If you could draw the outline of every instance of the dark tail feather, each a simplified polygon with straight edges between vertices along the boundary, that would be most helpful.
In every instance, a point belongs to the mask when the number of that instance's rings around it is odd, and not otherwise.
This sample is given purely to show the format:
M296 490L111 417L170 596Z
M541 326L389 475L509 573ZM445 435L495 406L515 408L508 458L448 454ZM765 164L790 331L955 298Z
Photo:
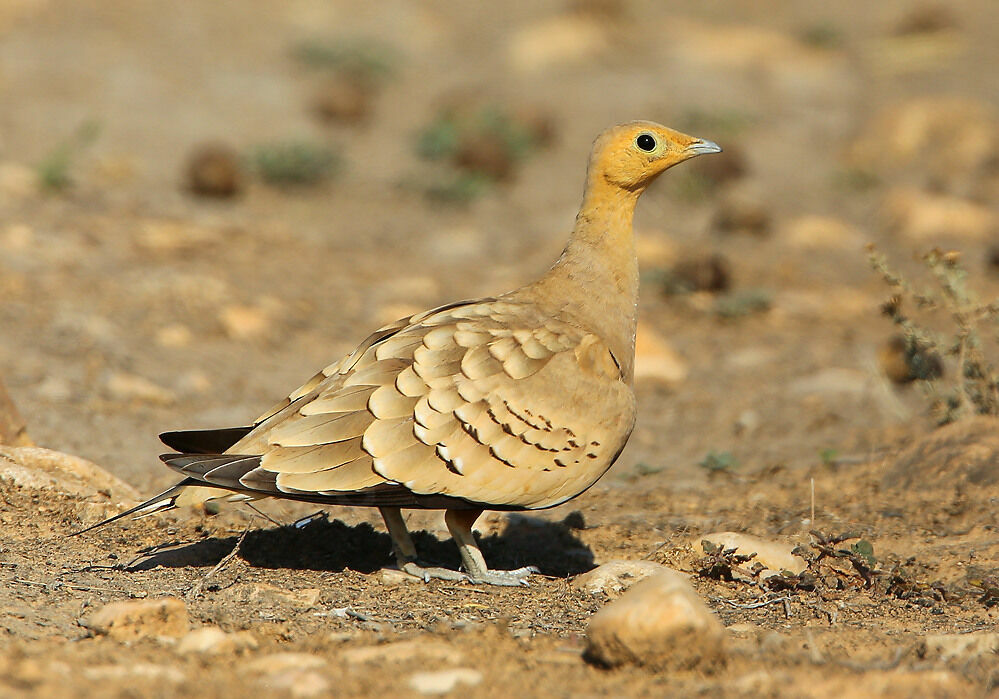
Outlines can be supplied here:
M197 485L206 485L191 478L188 478L157 495L121 513L85 528L67 535L69 537L77 536L137 513L142 516L159 511L173 508L177 498L185 487Z
M159 435L160 440L167 446L181 453L190 454L221 454L225 452L253 429L252 426L215 429L177 431L165 432Z

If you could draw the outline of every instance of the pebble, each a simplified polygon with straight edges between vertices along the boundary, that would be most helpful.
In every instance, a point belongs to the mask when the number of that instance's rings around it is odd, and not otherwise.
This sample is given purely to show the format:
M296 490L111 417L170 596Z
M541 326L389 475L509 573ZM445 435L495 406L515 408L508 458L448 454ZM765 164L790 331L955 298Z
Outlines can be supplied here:
M513 33L507 48L509 60L514 69L525 73L546 71L552 68L581 62L592 58L605 50L609 43L606 24L590 17L565 14L533 23Z
M577 576L571 582L571 587L594 595L602 593L612 597L619 596L633 585L651 575L674 571L652 561L638 560L613 560L599 566L592 570Z
M415 576L394 568L382 568L377 574L379 582L383 585L390 586L403 585L409 583L423 583L423 580Z
M943 634L926 636L918 648L918 654L923 658L939 658L945 661L956 659L966 661L990 653L999 653L999 632L975 632L964 634Z
M133 401L155 405L170 405L176 401L176 396L174 392L157 384L142 376L124 371L117 371L108 376L105 382L105 388L109 396L113 399L123 401Z
M265 682L268 688L281 689L287 690L294 697L309 697L321 695L328 695L330 690L330 683L325 677L314 671L291 670L286 672L267 675Z
M807 215L793 219L782 226L780 230L780 237L793 247L810 250L838 250L857 251L861 250L865 240L859 231L844 221L833 217L813 215Z
M689 370L687 363L677 354L663 338L646 324L640 324L637 331L635 353L635 380L647 380L658 381L670 384L680 383L687 377Z
M324 667L328 664L325 659L319 656L307 653L287 652L280 652L259 656L243 664L240 671L252 674L276 674L296 670L310 670Z
M240 305L231 305L222 309L219 314L219 320L226 335L230 338L236 340L249 340L259 338L265 335L270 327L270 318L268 313L262 308L258 306Z
M725 631L720 621L707 607L690 584L680 575L659 573L637 583L618 599L610 603L591 618L586 632L587 642L585 657L588 661L610 667L631 664L645 665L657 670L689 670L710 671L725 663Z
M315 607L319 602L321 591L317 588L306 588L295 590L288 590L264 583L251 583L237 588L231 592L232 598L257 605L266 605L270 606L279 605L288 606L301 610L307 610Z
M81 621L81 625L88 629L93 635L106 636L120 640L132 640L140 638L164 636L171 637L181 637L187 633L189 622L187 608L183 601L174 597L163 597L158 599L134 600L109 603Z
M455 689L460 685L465 685L473 687L481 683L483 676L481 672L470 668L457 668L453 669L433 672L419 672L410 676L408 682L409 687L421 694L428 695L434 695L445 694Z
M788 543L767 540L750 535L736 532L725 531L706 534L693 538L691 544L696 552L703 553L701 542L706 540L725 549L735 548L739 554L747 555L755 552L757 555L746 565L751 567L755 561L761 563L768 569L775 572L787 570L795 574L803 572L807 566L805 561L802 557L792 554L793 545Z
M185 169L185 186L192 193L200 196L222 198L235 196L243 190L244 182L240 154L225 143L204 143L195 147L188 157Z
M926 244L943 237L971 240L990 240L995 234L999 222L992 208L956 196L928 192L910 188L897 188L887 193L882 206L882 216L888 229L914 242Z
M406 662L417 658L423 661L431 660L452 663L460 663L463 659L463 654L457 649L447 643L437 641L419 640L404 640L383 644L357 647L344 650L340 657L349 664L383 663L394 662Z
M212 626L205 626L191 631L181 638L176 647L177 654L215 655L248 649L255 649L259 646L253 635L245 631L228 633L218 627Z
M374 90L360 80L338 73L328 77L316 90L313 99L313 108L316 114L324 120L349 124L358 124L370 119L373 103Z
M166 682L176 684L182 682L186 679L184 673L175 667L146 663L129 662L115 665L110 664L85 667L82 671L83 677L91 681L102 682L143 679L162 683Z

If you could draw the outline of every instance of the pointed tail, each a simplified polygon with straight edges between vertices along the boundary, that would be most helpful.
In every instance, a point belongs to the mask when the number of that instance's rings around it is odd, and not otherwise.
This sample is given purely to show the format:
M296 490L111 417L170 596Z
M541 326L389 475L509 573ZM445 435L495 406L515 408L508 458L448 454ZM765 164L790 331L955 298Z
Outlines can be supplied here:
M182 505L200 502L212 498L211 494L191 491L209 491L213 494L219 492L220 488L206 487L204 483L191 478L187 478L157 495L123 512L97 523L72 533L66 536L73 537L91 531L126 517L133 515L137 518L172 509Z

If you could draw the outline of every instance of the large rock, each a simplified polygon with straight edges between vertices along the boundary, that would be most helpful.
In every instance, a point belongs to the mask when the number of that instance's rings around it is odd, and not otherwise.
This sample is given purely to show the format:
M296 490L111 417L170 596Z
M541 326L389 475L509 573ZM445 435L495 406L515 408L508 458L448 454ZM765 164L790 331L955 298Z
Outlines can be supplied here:
M632 663L664 670L711 670L725 663L725 631L720 621L706 606L688 582L678 573L659 572L636 584L621 597L609 604L592 617L587 629L587 645L585 656L589 661L611 667Z
M172 597L164 597L159 599L133 600L109 603L81 621L81 625L88 629L94 635L111 637L120 640L133 640L146 637L182 637L188 632L189 619L186 606L182 600Z
M697 554L705 554L702 543L706 541L726 549L736 549L736 554L749 555L755 553L755 557L745 565L750 566L757 562L765 566L767 570L760 573L764 577L785 570L798 575L808 567L803 557L792 554L793 544L767 540L744 533L725 531L711 533L695 537L690 543Z
M84 497L90 497L99 494L114 501L137 500L140 494L132 487L95 464L79 457L39 447L17 447L0 445L0 479L25 488L48 490Z

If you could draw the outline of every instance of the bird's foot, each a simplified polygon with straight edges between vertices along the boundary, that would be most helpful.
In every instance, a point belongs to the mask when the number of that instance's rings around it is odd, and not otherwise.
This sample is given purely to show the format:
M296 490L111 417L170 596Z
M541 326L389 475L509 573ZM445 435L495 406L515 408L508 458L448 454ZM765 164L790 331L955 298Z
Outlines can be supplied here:
M462 582L469 581L470 577L462 572L446 568L427 566L422 565L415 561L409 561L401 564L400 569L404 572L428 582L432 579L436 579L455 582Z
M499 586L518 587L528 587L529 583L527 579L530 575L535 574L540 572L537 567L531 566L521 568L512 570L494 570L488 569L477 574L469 577L469 581L475 584L486 584Z

